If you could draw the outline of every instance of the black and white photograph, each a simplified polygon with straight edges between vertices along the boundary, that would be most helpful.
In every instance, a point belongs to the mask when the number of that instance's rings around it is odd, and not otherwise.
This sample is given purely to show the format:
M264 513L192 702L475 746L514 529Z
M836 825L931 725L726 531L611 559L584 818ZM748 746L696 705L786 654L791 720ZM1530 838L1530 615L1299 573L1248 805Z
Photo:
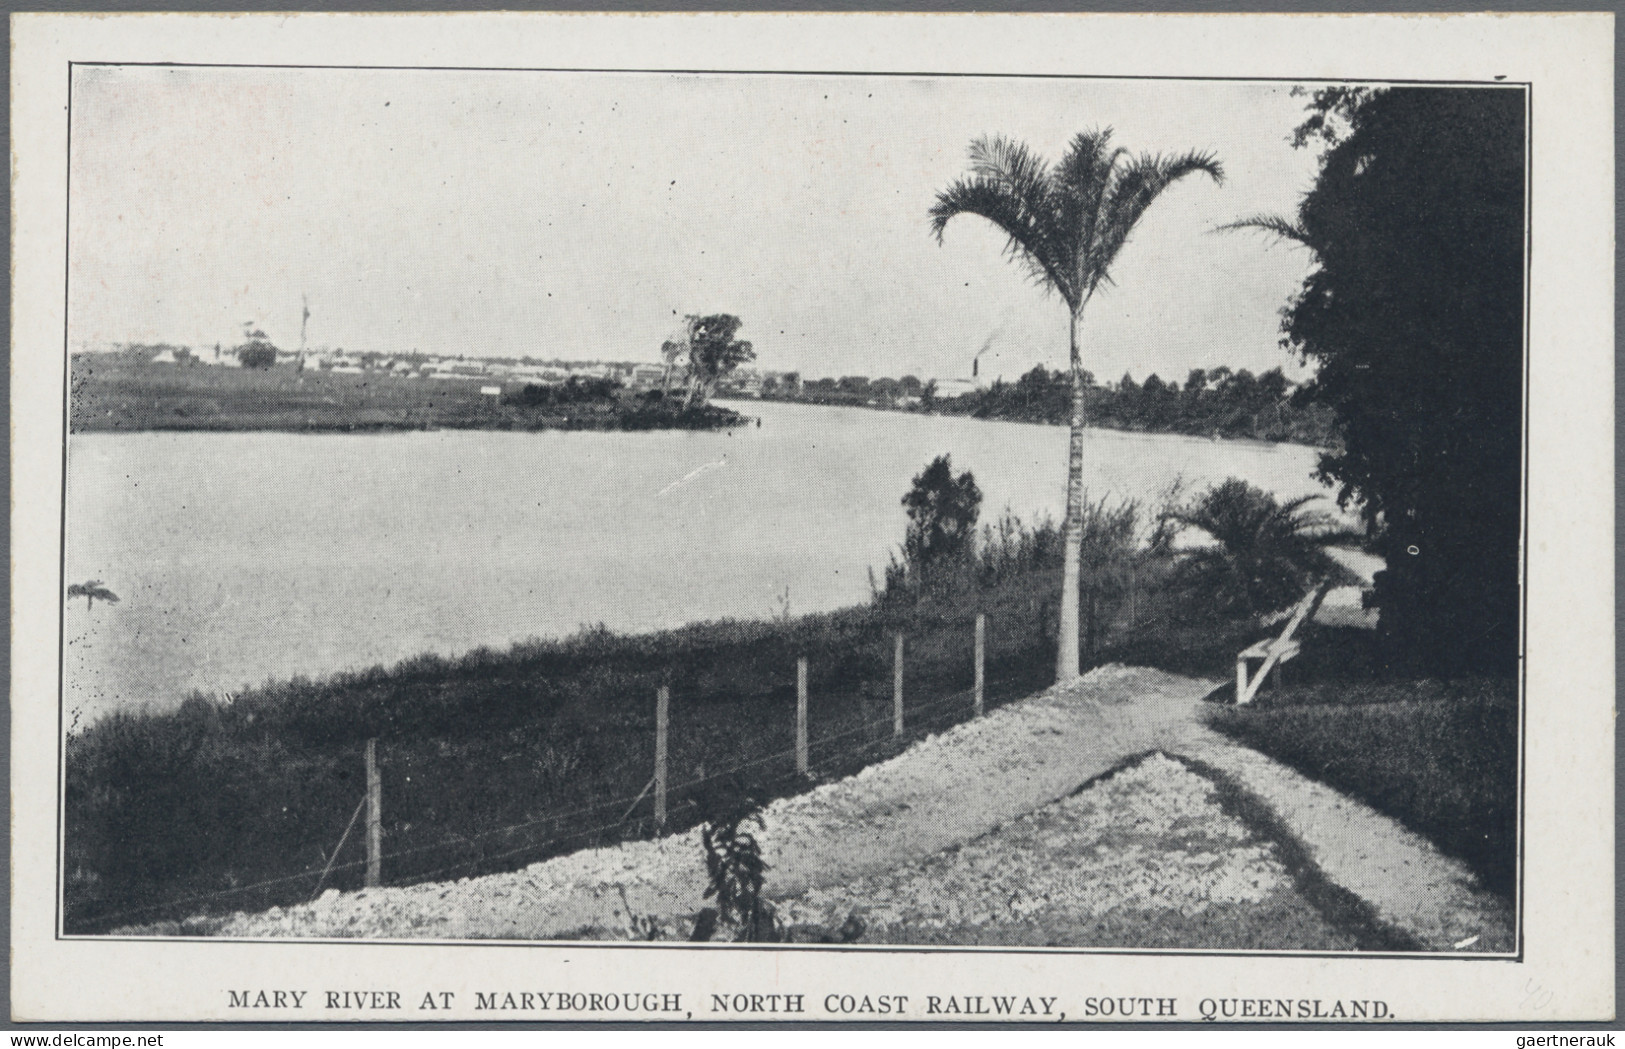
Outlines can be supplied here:
M238 46L227 60L122 59L105 48L65 66L59 282L56 404L55 602L26 613L49 624L56 678L31 702L56 739L51 898L28 903L64 947L206 951L217 945L568 945L614 967L661 949L671 958L959 959L1366 959L1496 967L1525 961L1530 879L1532 705L1557 701L1529 685L1533 246L1531 175L1543 111L1529 76L1208 76L794 68L676 53L664 68L256 60ZM1406 1008L1385 994L1121 995L852 993L771 1008L725 993L588 1001L490 981L456 992L459 1019L1393 1020ZM245 980L215 994L221 1016L319 1006ZM1607 386L1611 346L1581 348ZM402 987L413 1021L438 991Z

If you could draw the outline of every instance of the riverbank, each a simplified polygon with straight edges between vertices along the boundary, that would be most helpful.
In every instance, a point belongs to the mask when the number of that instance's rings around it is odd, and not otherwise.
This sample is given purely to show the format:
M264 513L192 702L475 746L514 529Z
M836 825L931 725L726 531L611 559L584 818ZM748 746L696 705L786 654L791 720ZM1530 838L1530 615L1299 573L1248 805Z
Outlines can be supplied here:
M602 630L453 659L424 657L387 669L270 684L238 694L228 702L196 695L168 713L113 713L69 737L66 750L66 928L82 933L204 909L261 908L303 900L319 885L354 888L363 876L359 835L333 855L362 789L365 742L376 738L385 811L386 877L393 883L489 873L600 843L648 837L656 829L651 795L657 688L671 689L669 830L694 826L716 793L771 798L805 789L794 755L797 658L808 660L810 759L819 775L840 776L899 750L922 733L970 715L972 621L963 615L859 608L784 622L721 622L647 635L617 636ZM1054 659L1031 610L1013 594L990 600L986 700L991 707L1044 686ZM899 631L907 637L905 733L893 733L891 639Z
M868 943L1277 950L1508 951L1514 946L1511 906L1484 891L1468 870L1385 817L1205 728L1201 698L1215 682L1140 668L1107 665L1066 689L1049 689L929 737L859 773L768 804L755 830L769 868L765 891L791 939ZM685 939L706 899L704 853L696 831L591 849L487 877L351 892L329 891L311 904L129 929L137 934L336 938Z
M995 490L1051 494L1065 431L916 418L878 429L871 414L763 405L766 425L722 436L409 434L366 441L283 435L90 435L72 444L69 577L103 580L122 602L67 610L69 695L104 702L67 743L67 926L81 932L181 910L194 895L221 909L276 905L361 878L356 835L333 857L357 801L366 740L378 739L390 880L487 873L598 842L649 835L656 688L672 688L670 827L696 823L719 780L765 798L806 789L794 772L795 660L809 658L812 768L823 776L863 767L923 732L968 716L975 613L987 614L989 705L1042 688L1052 679L1060 573L1057 533L994 519L980 559L944 594L870 604L863 574L903 526L898 497L928 458L947 446ZM1090 664L1112 660L1199 674L1220 674L1258 633L1252 623L1200 616L1166 587L1169 552L1140 546L1115 500L1093 501L1082 641ZM1193 440L1189 455L1162 464L1219 478L1244 469L1274 489L1308 482L1300 452ZM1091 460L1103 490L1139 492L1160 484L1153 452L1186 440L1112 435ZM712 621L649 634L636 623L506 648L511 638L561 635L617 605L652 619ZM896 633L905 634L905 733L892 733L892 663ZM482 641L505 646L445 659L413 652L465 652ZM383 664L311 680L296 673ZM790 599L800 608L844 610L791 618ZM1136 500L1146 526L1158 504Z
M304 433L89 433L68 442L66 581L100 580L122 599L117 606L71 603L65 611L67 716L88 723L115 709L172 707L193 691L235 694L255 683L394 665L428 651L454 657L483 645L499 649L535 637L564 637L591 623L629 634L674 628L690 622L833 611L869 600L869 569L881 573L907 525L899 499L925 464L946 451L983 489L983 520L997 525L1006 507L1030 522L1059 518L1064 502L1065 428L771 403L728 404L764 424L720 431L595 432L442 430L368 435ZM1314 453L1295 446L1089 431L1084 474L1091 501L1132 502L1153 517L1176 483L1188 494L1236 475L1284 500L1327 491L1313 481Z
M268 684L222 700L198 695L161 714L116 712L71 735L67 745L67 927L98 932L135 916L161 917L195 896L218 908L266 907L303 898L320 885L355 886L363 866L354 852L333 856L358 797L363 750L375 738L383 785L388 878L397 884L453 874L484 874L598 843L646 837L656 830L648 788L655 745L656 691L670 688L668 831L698 824L720 797L771 799L807 788L795 765L797 660L808 660L810 768L820 777L853 772L973 713L975 616L986 616L986 703L991 707L1033 693L1052 681L1054 617L1059 595L1058 547L1042 533L991 543L975 566L936 587L832 613L763 621L723 621L645 635L616 635L602 629L448 660L425 655L388 669ZM1153 583L1166 569L1166 553L1132 554L1142 586L1134 592L1093 580L1082 640L1090 664L1124 659L1194 673L1220 673L1258 630L1252 621L1174 616L1178 595ZM897 637L904 638L903 732L895 729L894 676Z
M356 433L446 429L524 431L557 430L580 431L715 430L746 425L751 420L727 408L711 405L691 410L667 407L638 398L628 391L579 387L557 397L528 396L524 385L478 376L430 379L381 371L343 372L281 364L266 369L217 367L198 364L162 364L112 355L77 355L72 361L71 433L162 431Z
M650 635L620 636L601 630L448 661L428 656L385 670L268 685L221 703L196 696L168 715L115 714L70 737L67 752L67 929L80 934L185 919L190 930L214 928L218 914L291 906L324 890L356 890L366 864L345 820L359 810L363 751L375 739L383 794L384 885L400 887L487 876L590 849L677 835L686 841L710 814L746 799L758 805L805 795L817 783L888 775L867 771L973 716L973 608L988 616L986 708L991 712L1042 691L1054 667L1046 595L1055 565L993 556L979 586L789 620L709 623ZM1265 785L1296 779L1258 769L1227 736L1367 802L1387 819L1397 819L1472 866L1492 894L1509 893L1511 839L1499 831L1516 800L1513 691L1440 692L1426 682L1375 683L1371 632L1309 623L1299 630L1307 654L1293 666L1305 683L1265 693L1248 709L1202 704L1214 729L1195 723L1189 701L1213 692L1239 651L1262 633L1257 623L1169 615L1179 595L1150 586L1135 604L1105 603L1089 661L1141 664L1114 733L1088 732L1105 765L1155 748L1196 761L1191 770L1226 792L1227 776ZM1015 758L976 772L978 789L1010 804L1045 803L1021 793L1072 759L1044 757L1053 741L1036 728ZM657 827L650 790L658 689L670 689L668 821ZM796 660L808 661L810 778L795 771ZM891 856L902 829L826 825L817 837L870 841L891 863L929 855ZM959 825L918 798L892 807L924 821L911 835ZM894 643L905 639L903 731L894 726ZM1345 801L1282 804L1314 827ZM779 858L777 892L796 892L805 860ZM930 791L957 809L969 805L970 789L945 789L938 775ZM1177 708L1146 702L1167 681L1179 681ZM1156 562L1142 561L1137 572L1154 577Z

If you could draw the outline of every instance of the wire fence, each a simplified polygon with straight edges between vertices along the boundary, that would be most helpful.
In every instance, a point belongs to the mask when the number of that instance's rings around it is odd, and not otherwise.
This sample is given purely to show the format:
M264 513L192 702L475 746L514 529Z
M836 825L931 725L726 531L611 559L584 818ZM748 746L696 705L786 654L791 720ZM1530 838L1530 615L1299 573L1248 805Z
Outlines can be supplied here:
M393 769L389 746L377 747L382 774L368 761L369 790L359 798L334 846L307 870L76 917L76 927L100 931L178 919L180 915L266 908L312 901L325 889L401 886L498 872L586 848L678 832L704 821L710 794L751 797L757 804L809 789L818 782L846 775L895 754L922 737L969 719L981 711L1042 687L1026 660L1015 660L1021 670L988 675L979 627L974 658L975 686L943 691L944 666L924 667L918 681L907 677L907 660L890 669L891 697L872 679L840 694L811 696L816 734L807 727L809 699L803 683L800 716L792 721L775 701L758 714L784 724L756 726L755 742L779 733L789 744L756 754L737 745L743 735L726 732L732 711L707 712L703 703L685 707L681 693L670 727L664 719L620 726L621 738L628 737L659 762L634 779L573 784L586 802L495 826L449 831L443 818L422 829L403 819L390 821L387 834L381 833L382 813L396 807L413 811L434 789L420 764L404 764L419 776ZM352 833L365 810L369 835ZM955 658L946 671L954 677L967 668ZM640 791L629 787L653 772ZM650 727L660 739L650 746Z

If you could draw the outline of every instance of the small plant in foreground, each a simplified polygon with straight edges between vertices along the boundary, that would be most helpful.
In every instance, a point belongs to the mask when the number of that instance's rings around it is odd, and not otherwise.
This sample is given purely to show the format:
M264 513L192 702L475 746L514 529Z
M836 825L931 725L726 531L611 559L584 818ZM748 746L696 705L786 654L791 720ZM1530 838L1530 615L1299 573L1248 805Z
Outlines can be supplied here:
M744 828L750 821L762 826L760 811L753 798L741 797L721 805L701 829L709 884L703 896L716 899L717 906L700 912L692 938L697 940L711 939L720 928L736 929L733 939L749 942L778 942L780 937L773 905L761 896L768 864L762 859L760 845L754 834Z

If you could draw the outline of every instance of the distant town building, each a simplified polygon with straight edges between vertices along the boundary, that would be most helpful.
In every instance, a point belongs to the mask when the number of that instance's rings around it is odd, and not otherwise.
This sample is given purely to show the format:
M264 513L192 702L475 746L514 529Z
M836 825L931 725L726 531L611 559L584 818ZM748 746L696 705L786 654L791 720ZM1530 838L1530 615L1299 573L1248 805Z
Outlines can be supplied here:
M661 383L666 371L663 365L637 365L632 368L630 376L630 384L635 388L640 388L644 389L658 387Z

